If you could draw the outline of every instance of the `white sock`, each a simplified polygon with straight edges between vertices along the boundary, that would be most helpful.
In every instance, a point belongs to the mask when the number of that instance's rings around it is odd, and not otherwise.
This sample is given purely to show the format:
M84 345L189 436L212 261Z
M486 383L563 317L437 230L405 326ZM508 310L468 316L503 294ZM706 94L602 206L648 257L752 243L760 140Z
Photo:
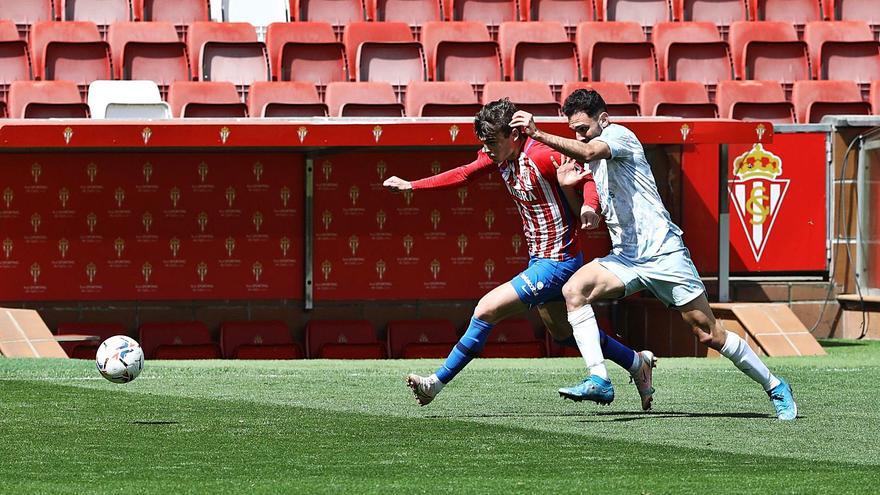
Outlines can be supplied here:
M735 366L755 381L762 385L765 391L769 391L779 384L780 380L773 375L767 367L745 341L736 334L732 332L728 331L726 340L720 352L724 356L732 361Z
M591 375L595 375L606 380L608 379L607 369L604 364L604 357L602 353L600 342L599 330L592 307L588 304L578 309L568 313L568 319L573 329L573 335L587 367Z
M640 352L635 352L635 357L632 364L628 369L630 374L634 374L638 372L641 367L642 363L642 358Z

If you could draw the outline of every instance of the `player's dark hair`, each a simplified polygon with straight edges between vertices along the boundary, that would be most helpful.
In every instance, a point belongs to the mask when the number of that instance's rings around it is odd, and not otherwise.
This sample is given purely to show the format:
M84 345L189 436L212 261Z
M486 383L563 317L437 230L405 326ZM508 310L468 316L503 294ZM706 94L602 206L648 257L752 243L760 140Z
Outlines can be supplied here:
M507 97L484 105L475 118L474 124L477 137L482 140L500 133L504 137L510 136L512 129L509 125L517 108Z
M607 112L607 107L605 101L598 92L592 89L578 89L571 93L566 99L563 106L563 112L566 117L570 117L577 113L584 113L595 120L602 112Z

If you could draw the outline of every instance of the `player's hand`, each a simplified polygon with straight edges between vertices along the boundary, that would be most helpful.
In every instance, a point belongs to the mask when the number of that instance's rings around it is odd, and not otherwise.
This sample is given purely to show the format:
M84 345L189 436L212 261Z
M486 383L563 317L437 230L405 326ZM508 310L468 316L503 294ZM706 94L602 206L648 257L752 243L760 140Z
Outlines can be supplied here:
M550 159L556 170L558 183L562 186L574 186L589 175L590 171L588 167L584 167L575 160L562 154L562 163L556 161L555 157L551 155Z
M383 186L387 189L393 192L401 192L407 190L411 190L412 186L410 182L402 179L396 176L392 176L387 179L383 182Z
M600 217L596 211L592 208L586 205L582 205L580 214L581 220L581 230L591 230L596 229L599 225Z
M522 110L519 110L514 114L510 123L510 128L520 128L523 133L530 137L534 137L538 131L532 114Z

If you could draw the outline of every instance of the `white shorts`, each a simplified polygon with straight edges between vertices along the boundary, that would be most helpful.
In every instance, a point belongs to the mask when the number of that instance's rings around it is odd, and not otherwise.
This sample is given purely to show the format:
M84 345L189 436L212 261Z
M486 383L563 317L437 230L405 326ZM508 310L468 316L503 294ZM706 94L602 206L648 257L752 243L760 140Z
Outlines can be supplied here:
M669 307L682 306L692 301L705 292L705 288L691 259L690 254L678 235L670 235L663 243L663 253L647 259L637 261L623 255L611 254L597 259L599 264L614 274L625 286L625 296L647 289Z

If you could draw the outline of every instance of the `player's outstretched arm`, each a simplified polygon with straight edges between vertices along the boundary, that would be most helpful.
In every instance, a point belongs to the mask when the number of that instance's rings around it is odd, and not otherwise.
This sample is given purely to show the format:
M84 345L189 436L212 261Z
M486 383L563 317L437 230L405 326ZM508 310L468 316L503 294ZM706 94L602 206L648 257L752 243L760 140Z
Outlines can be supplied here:
M584 142L555 135L544 132L537 128L532 114L521 110L515 113L510 123L510 127L520 127L526 135L537 141L545 144L565 155L581 162L586 163L599 159L606 159L611 158L611 151L607 144L601 141L591 142Z

